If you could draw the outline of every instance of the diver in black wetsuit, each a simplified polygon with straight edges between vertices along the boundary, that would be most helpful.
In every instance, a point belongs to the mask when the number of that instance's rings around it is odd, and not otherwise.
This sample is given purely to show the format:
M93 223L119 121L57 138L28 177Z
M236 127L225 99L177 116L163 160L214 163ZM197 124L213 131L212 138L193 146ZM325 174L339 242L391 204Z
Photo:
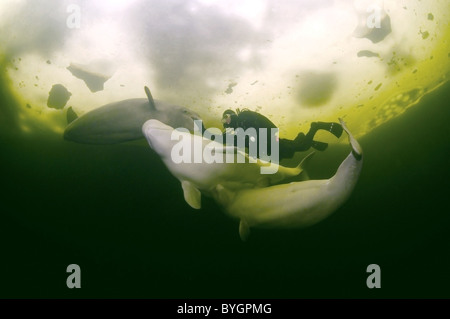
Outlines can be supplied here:
M339 123L331 122L312 122L309 132L306 135L300 132L294 140L283 139L283 138L278 139L279 143L279 160L286 158L291 158L297 152L305 151L311 148L321 151L325 150L329 144L312 140L318 130L324 130L328 131L339 138L343 132L343 128ZM245 132L248 128L255 128L258 135L260 128L267 128L267 150L271 150L271 128L278 128L269 119L259 113L244 109L242 112L237 109L237 114L235 111L228 109L223 113L222 122L225 129L224 136L224 143L226 143L226 136L234 133L232 132L238 128L242 128ZM247 149L249 146L250 140L246 138L245 145ZM234 142L234 146L237 146L236 138L233 137ZM257 146L259 155L259 147L258 142Z

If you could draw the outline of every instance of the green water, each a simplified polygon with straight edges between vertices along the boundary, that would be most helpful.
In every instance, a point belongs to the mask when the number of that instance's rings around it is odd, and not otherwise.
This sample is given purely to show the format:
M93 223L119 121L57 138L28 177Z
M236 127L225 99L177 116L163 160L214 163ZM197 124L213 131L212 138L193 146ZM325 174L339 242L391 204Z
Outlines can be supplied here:
M448 201L450 172L448 168L450 134L449 83L429 95L403 115L381 126L360 141L365 153L365 162L360 180L350 200L329 218L311 228L291 230L253 230L249 243L242 243L239 238L237 222L226 216L211 199L204 199L202 211L194 211L184 201L178 180L171 176L159 159L143 142L111 146L86 146L63 141L61 137L43 132L25 136L18 133L14 104L3 84L0 90L0 134L1 206L0 239L2 244L0 270L0 297L58 297L220 298L450 298L450 217ZM348 150L343 147L332 146L315 158L311 174L315 178L330 176ZM81 289L70 290L66 286L66 267L73 262L81 267ZM373 263L380 265L382 289L369 290L366 285L366 267Z

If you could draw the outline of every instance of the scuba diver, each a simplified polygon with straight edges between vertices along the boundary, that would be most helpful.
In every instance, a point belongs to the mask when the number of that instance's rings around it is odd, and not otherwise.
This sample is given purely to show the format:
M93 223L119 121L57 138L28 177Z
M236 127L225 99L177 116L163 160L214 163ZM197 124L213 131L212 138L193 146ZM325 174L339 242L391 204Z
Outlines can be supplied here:
M314 136L318 130L324 130L328 131L338 138L342 135L343 129L339 123L331 122L312 122L309 131L306 135L300 132L294 140L280 138L276 138L279 143L279 160L286 158L292 158L296 152L306 151L312 147L317 150L324 151L329 144L313 140ZM259 128L267 128L267 150L271 150L271 128L277 128L275 124L271 122L268 118L256 112L251 111L247 109L234 111L229 109L223 113L222 120L223 126L225 130L223 134L224 138L224 143L226 143L228 135L233 135L236 128L241 128L245 131L249 128L255 128L257 134L259 134ZM250 142L256 142L256 140L246 137L245 146L248 150ZM233 136L234 146L237 146L237 139ZM262 155L259 152L259 143L257 143L258 155ZM259 140L259 136L257 135L257 139Z

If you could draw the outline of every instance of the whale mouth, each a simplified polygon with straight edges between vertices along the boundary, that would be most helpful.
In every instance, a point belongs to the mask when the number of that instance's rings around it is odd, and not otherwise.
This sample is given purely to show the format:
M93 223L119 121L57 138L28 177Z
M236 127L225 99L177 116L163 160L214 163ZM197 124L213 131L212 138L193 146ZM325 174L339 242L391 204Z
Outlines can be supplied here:
M152 119L147 121L146 121L143 126L143 130L145 134L147 132L158 131L169 131L174 129L168 125L161 122L157 120Z
M152 149L155 149L153 144L152 141L153 139L157 139L161 132L166 131L171 131L174 129L173 128L157 120L153 119L152 119L145 122L142 127L142 132L146 139L147 139L148 143Z

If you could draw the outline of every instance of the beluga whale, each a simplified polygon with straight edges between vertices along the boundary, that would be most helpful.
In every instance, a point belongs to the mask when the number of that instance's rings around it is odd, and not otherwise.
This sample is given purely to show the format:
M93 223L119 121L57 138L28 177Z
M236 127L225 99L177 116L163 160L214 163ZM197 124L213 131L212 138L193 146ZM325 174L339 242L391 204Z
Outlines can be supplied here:
M226 185L218 183L212 193L214 198L224 209L227 214L239 220L239 235L243 241L247 240L251 227L276 228L285 228L306 227L314 224L326 218L342 205L350 196L358 180L363 164L363 154L361 146L349 131L342 119L340 119L341 124L348 136L351 149L349 154L340 165L334 176L329 179L319 180L309 180L277 185L255 189L243 189L235 191L229 189Z
M194 128L194 120L200 120L200 116L196 113L184 107L175 105L159 100L154 100L148 87L144 87L147 98L139 98L129 99L104 105L85 114L75 120L69 124L64 133L64 139L78 143L93 144L114 144L143 138L142 131L142 126L148 119L155 119L174 127Z
M234 192L242 189L264 187L276 184L288 178L299 175L302 171L302 162L296 167L290 168L282 166L276 163L264 161L256 158L251 158L242 150L233 146L227 146L215 140L205 137L207 132L213 132L212 135L221 136L222 134L219 129L207 129L204 135L199 134L200 130L197 125L197 133L193 134L182 128L174 128L155 119L150 119L143 125L142 130L150 146L160 157L168 169L181 183L185 200L193 209L201 209L201 194L210 196L219 184Z

